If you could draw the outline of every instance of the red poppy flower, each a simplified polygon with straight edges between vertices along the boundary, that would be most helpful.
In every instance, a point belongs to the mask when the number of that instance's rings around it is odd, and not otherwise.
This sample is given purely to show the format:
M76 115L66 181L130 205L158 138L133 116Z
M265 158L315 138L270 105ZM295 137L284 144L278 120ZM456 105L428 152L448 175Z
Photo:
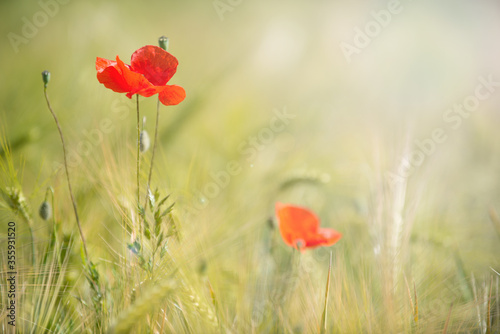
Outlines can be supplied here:
M342 234L330 228L320 228L319 218L311 211L305 208L300 207L287 204L276 203L275 209L278 218L281 235L286 244L302 251L308 248L314 248L320 246L330 246L334 244L341 238Z
M166 105L175 105L183 101L186 95L185 91L182 87L174 85L167 85L167 83L175 73L177 68L178 62L176 58L166 51L157 46L147 45L135 51L131 58L131 65L126 64L117 57L115 61L97 57L96 62L97 77L99 82L109 89L119 93L127 93L126 96L130 98L136 93L147 98L158 93L160 102Z

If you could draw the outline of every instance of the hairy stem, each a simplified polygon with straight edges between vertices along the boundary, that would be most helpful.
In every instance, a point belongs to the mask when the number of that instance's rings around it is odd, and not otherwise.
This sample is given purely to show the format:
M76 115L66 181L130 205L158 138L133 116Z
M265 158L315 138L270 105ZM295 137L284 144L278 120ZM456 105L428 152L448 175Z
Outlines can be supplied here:
M44 93L48 108L52 115L55 121L56 125L58 129L62 144L63 150L64 163L67 180L70 195L73 207L76 220L81 238L86 260L87 262L89 259L86 244L85 238L82 230L81 225L78 214L78 212L72 189L67 162L66 151L66 147L62 130L57 117L54 112L49 101L47 90L46 86L44 89Z
M146 208L147 204L151 181L155 154L157 144L158 136L158 126L159 122L160 106L160 101L158 98L157 105L157 110L156 119L155 130L154 141L152 150L152 154L149 173L147 186L146 191L145 201L144 208Z
M140 202L140 121L139 100L139 94L136 94L137 117L137 159L136 163L137 169L137 202L136 207L137 205L137 210L139 210ZM142 240L142 235L143 229L140 217L140 214L138 214L139 230L139 236Z

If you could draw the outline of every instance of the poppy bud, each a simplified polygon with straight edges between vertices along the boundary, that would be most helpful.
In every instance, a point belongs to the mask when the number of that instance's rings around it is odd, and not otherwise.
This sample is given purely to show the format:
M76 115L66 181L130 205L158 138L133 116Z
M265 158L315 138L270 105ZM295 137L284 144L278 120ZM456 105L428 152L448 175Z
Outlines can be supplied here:
M269 217L267 220L267 224L270 230L273 230L275 227L275 223L273 219L273 217Z
M168 51L168 45L169 41L168 37L162 36L159 39L159 46L166 51Z
M48 220L51 217L52 211L50 204L46 201L43 201L39 209L39 213L40 217L44 220Z
M50 72L46 70L42 72L42 78L44 83L44 87L46 88L50 80Z
M150 145L150 139L147 131L146 130L142 130L140 133L140 142L139 140L140 148L140 152L143 153L147 151L149 149Z

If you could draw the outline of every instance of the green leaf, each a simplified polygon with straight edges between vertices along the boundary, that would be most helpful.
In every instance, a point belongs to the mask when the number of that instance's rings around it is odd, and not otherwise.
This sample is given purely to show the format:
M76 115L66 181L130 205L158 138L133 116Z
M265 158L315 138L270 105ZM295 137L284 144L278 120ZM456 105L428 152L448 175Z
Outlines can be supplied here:
M162 216L161 218L160 211L158 210L156 210L154 214L155 223L157 224L161 224Z
M148 189L148 198L150 206L151 211L153 211L155 206L156 200L155 195L150 191L152 190Z
M158 208L160 208L170 196L170 194L168 195L161 200L158 204Z
M171 204L161 215L161 217L163 217L172 211L173 208L175 204L175 202Z
M156 200L160 198L160 193L158 189L159 188L155 188L154 195Z
M142 207L139 203L138 206L138 212L140 216L144 219L145 219L145 211L144 207Z
M161 232L158 239L157 243L157 247L160 247L161 244L164 239L164 234L165 233Z
M145 217L144 220L144 224L145 228L150 229L150 225L147 219Z
M144 232L144 234L149 241L151 238L151 232L149 228L150 227L145 227Z
M178 241L181 238L178 227L174 218L172 214L170 212L169 216L169 220L171 224L171 229L172 233Z
M168 249L168 240L166 240L160 252L160 258L164 258L162 257L167 253Z
M135 254L138 255L140 253L141 247L140 243L137 240L132 243L133 244L128 244L127 247L130 250Z

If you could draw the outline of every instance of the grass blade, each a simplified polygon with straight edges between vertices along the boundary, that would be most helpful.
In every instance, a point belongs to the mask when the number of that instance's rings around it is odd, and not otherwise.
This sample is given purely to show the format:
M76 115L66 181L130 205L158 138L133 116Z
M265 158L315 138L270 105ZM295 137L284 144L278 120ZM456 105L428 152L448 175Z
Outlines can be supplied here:
M492 289L493 280L492 278L490 279L489 296L487 304L486 327L487 326L486 330L486 334L491 334L492 332L492 327L491 329L492 322L491 309Z
M443 330L443 334L446 334L447 332L448 327L450 319L453 306L453 303L451 303L449 311L445 325Z
M330 252L329 266L325 291L325 300L324 307L322 315L322 317L320 325L320 329L319 333L322 334L326 333L327 329L327 312L328 302L330 283L330 279L332 263L332 252Z

